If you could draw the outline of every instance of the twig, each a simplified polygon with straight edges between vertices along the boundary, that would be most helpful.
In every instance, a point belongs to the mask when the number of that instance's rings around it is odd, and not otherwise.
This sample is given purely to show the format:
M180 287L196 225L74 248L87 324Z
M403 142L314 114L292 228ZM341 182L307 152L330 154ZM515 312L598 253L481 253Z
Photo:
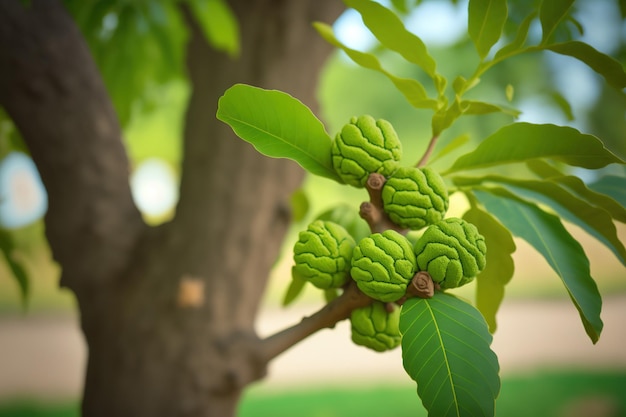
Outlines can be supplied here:
M436 145L437 141L439 137L438 135L434 135L430 140L430 141L426 150L422 157L418 162L416 165L416 167L420 168L424 167L427 163Z
M387 179L381 174L375 173L371 173L369 176L365 186L368 192L370 198L370 202L365 202L361 204L359 214L368 224L373 233L380 233L389 229L395 230L402 234L406 234L407 230L402 228L393 222L391 220L383 209L382 190Z
M260 352L262 360L268 362L291 347L319 330L326 328L330 328L340 321L349 318L351 313L354 309L364 307L372 303L373 299L362 293L358 288L355 282L351 280L345 288L343 293L311 316L303 318L300 322L286 329L266 338L261 341Z

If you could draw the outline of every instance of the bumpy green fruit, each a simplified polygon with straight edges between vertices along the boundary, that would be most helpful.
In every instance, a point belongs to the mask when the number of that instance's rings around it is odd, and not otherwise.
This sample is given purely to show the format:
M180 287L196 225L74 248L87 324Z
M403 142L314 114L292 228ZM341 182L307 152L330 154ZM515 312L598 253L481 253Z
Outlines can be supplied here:
M321 289L339 288L346 283L349 277L350 262L355 242L348 232L341 226L333 222L317 220L310 224L307 229L299 233L299 239L294 246L294 252L295 270L299 275L308 280L315 286Z
M382 190L382 197L384 209L394 223L402 227L417 230L442 220L448 208L449 202L447 188L443 180L439 174L430 168L403 167L396 170L392 177L387 180Z
M332 163L335 170L344 182L355 187L363 187L370 173L379 173L385 176L389 176L398 168L402 153L400 140L391 124L383 119L377 120L370 116L365 115L358 117L353 117L342 129L337 135L332 145Z
M388 302L396 301L405 295L406 289L417 269L416 259L411 244L406 237L393 230L387 230L382 233L375 233L361 240L354 249L352 261L351 275L360 290L367 295L377 300Z
M471 281L484 269L486 262L486 247L484 238L474 225L458 218L449 218L428 227L415 245L415 250L419 270L428 272L434 281L438 283L442 289L459 287Z
M384 303L380 302L375 302L368 306L353 310L350 317L351 323L351 337L353 342L358 345L365 346L379 352L390 350L395 348L401 343L401 335L399 329L400 309L394 307L392 312L388 312Z

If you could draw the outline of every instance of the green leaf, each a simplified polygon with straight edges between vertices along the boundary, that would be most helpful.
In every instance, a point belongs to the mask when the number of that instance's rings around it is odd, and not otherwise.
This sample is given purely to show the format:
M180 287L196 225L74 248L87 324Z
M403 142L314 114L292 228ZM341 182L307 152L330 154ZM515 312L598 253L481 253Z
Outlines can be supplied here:
M583 42L577 41L569 41L567 42L546 45L545 48L556 53L576 58L587 65L606 80L609 85L619 90L626 88L626 72L620 62L609 56L600 52L591 46Z
M565 175L544 161L538 160L534 160L526 162L529 169L541 177L562 185L568 188L582 198L594 205L602 208L608 212L615 219L626 224L626 208L614 199L610 195L606 195L589 188L581 179L575 176Z
M292 280L284 296L282 305L287 306L294 302L304 289L307 281L307 280L300 275L294 267L292 267Z
M239 29L237 19L226 1L222 0L187 0L206 38L215 48L223 51L234 57L239 54Z
M451 126L453 122L463 114L464 109L462 108L462 104L459 100L455 100L448 108L443 108L439 110L433 115L432 120L432 136L438 136L446 129Z
M573 128L548 124L539 125L522 122L507 125L488 137L473 151L460 157L447 172L481 168L497 165L524 161L537 158L549 158L575 166L593 169L601 168L611 163L625 163L621 159L607 150L599 139L589 134L584 134Z
M626 208L626 178L612 175L607 175L588 185L592 190L609 196Z
M341 183L341 180L332 167L331 156L331 140L322 123L303 103L287 94L276 90L267 90L243 84L236 84L227 90L218 102L217 118L229 125L240 138L250 143L261 153L266 156L291 159L297 162L305 169L313 174L325 177Z
M20 291L23 306L26 307L30 293L30 284L26 270L23 264L12 255L15 250L15 245L9 232L4 230L0 230L0 252L2 252L11 271Z
M302 221L306 216L309 210L310 205L308 197L304 190L300 188L293 192L290 198L291 214L291 220L296 222Z
M470 100L464 100L460 103L462 107L465 108L464 115L479 115L500 112L505 114L510 115L516 118L522 113L515 109L510 108L490 103L478 101Z
M578 32L578 35L583 36L584 36L585 33L584 28L581 22L572 16L568 15L566 21L572 23L576 28ZM620 0L618 1L622 1L624 0Z
M570 104L564 96L560 92L556 90L551 90L548 95L552 101L561 111L568 121L573 121L575 118Z
M398 77L390 73L383 68L377 58L372 54L362 52L349 48L341 43L334 35L331 27L323 23L317 22L313 25L323 38L331 44L343 50L354 62L363 67L369 69L379 72L385 75L405 97L410 104L416 108L433 109L437 109L438 105L437 101L428 97L427 93L423 85L416 80L412 79Z
M469 134L462 134L454 139L446 145L439 151L430 159L430 163L440 159L456 150L464 145L469 142L470 138Z
M615 226L609 213L600 207L595 206L580 198L557 183L547 180L526 180L494 175L489 175L479 178L454 178L455 183L467 184L468 182L481 183L492 182L509 185L511 190L539 203L549 206L562 218L578 226L597 239L611 250L622 263L626 266L626 249L620 240Z
M507 85L505 88L505 95L506 97L508 102L511 102L513 99L515 91L513 85L511 84L507 84Z
M515 235L525 240L539 252L561 279L566 288L568 293L579 313L586 332L594 344L598 341L603 325L600 315L602 302L597 286L590 274L589 261L580 243L570 235L557 216L544 212L537 206L520 199L503 188L489 188L484 191L476 190L475 194L488 211L498 218L502 224L506 227Z
M458 95L462 95L466 88L467 82L467 81L464 77L459 75L454 80L452 84L452 85L454 92Z
M494 57L494 61L498 61L504 59L519 50L523 47L526 41L528 34L530 26L537 14L536 12L533 12L523 20L518 29L516 36L514 40L497 51Z
M438 292L431 299L411 298L403 304L400 317L400 330L402 334L402 354L404 367L409 376L417 383L417 391L430 417L492 416L495 414L495 399L500 391L499 366L497 357L490 347L492 337L480 312L469 304L449 294Z
M467 221L475 225L484 237L487 248L487 261L486 266L476 279L476 306L488 323L490 332L494 333L497 328L496 314L503 299L505 287L512 278L514 271L514 261L511 255L516 251L516 246L509 230L490 214L474 205L473 207L462 216Z
M329 303L340 296L340 290L337 288L330 288L323 291L325 303Z
M558 25L567 15L575 0L543 0L539 10L539 16L542 28L542 43L546 43L552 35Z
M394 8L400 12L404 14L408 13L409 11L408 6L407 8L406 0L391 0L391 3Z
M470 0L469 5L468 28L468 32L472 40L481 59L485 58L491 48L500 38L508 13L506 0Z
M415 64L422 68L432 79L435 75L436 71L436 64L434 59L428 53L426 46L420 38L406 29L402 21L391 11L379 3L368 0L343 0L347 5L355 9L361 14L363 21L377 39L386 47L401 54L406 60Z

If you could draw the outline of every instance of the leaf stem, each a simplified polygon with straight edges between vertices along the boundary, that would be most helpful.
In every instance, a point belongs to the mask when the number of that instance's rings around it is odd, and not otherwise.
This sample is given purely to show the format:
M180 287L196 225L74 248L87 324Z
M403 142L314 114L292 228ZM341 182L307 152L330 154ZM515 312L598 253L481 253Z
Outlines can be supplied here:
M416 165L416 167L420 168L425 166L427 163L435 147L439 137L439 135L434 135L430 140L427 148L425 152L421 158Z

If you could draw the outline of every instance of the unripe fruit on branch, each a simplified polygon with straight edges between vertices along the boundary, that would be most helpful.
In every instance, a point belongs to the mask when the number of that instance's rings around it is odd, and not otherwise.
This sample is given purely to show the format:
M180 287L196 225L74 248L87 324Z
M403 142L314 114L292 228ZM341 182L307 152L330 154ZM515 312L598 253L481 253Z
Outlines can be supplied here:
M370 173L379 173L385 176L389 176L398 168L402 153L400 141L394 129L390 123L382 119L376 120L372 116L365 115L358 117L353 117L348 124L344 125L342 129L336 136L332 146L332 163L336 172L345 183L357 187L363 187Z
M406 237L393 230L387 230L382 233L375 233L361 240L354 249L350 273L361 291L372 298L384 302L396 301L405 295L407 286L418 268L412 246Z
M387 306L381 302L374 302L371 305L353 310L350 317L351 325L351 336L352 340L355 344L367 347L379 352L390 350L395 348L401 343L401 335L399 329L400 308L394 306L391 312L387 311Z
M401 167L385 183L382 190L382 197L384 210L393 222L403 228L417 230L442 220L449 206L447 187L439 174L430 168Z
M484 237L480 234L475 226L460 218L449 218L428 227L416 243L414 248L417 258L418 269L429 273L434 282L438 282L442 289L459 287L470 282L484 269L486 262L486 247Z
M294 268L298 274L309 281L318 288L323 289L338 288L345 284L349 278L350 262L355 242L348 232L341 226L333 222L317 220L310 224L307 229L299 233L299 239L294 246L294 258L295 264Z

